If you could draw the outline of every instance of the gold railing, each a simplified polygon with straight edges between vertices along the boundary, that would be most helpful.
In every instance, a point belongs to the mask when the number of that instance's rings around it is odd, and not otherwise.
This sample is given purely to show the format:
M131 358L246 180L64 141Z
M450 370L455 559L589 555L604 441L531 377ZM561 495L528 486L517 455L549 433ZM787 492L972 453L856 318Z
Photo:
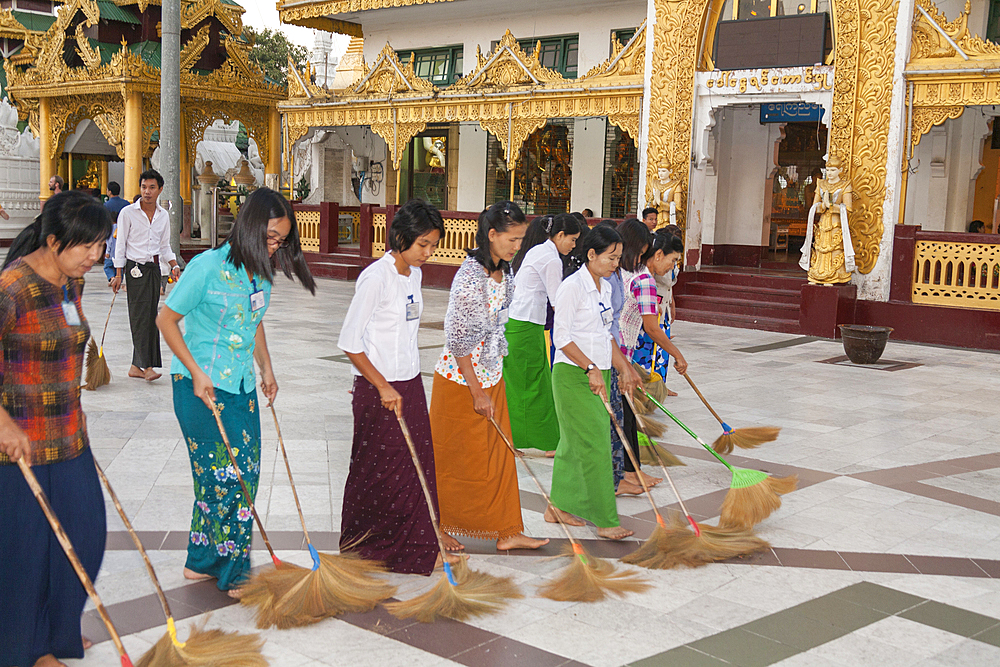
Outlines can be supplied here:
M478 221L474 219L470 219L451 217L444 217L445 233L439 244L438 248L429 261L436 264L459 266L467 256L465 249L475 247L475 237ZM372 257L382 257L386 250L386 215L382 213L373 213L372 218L373 231L372 238Z
M1000 245L996 244L918 240L916 241L912 301L916 303L957 307L1000 310Z
M298 226L302 250L306 252L319 252L320 248L320 237L321 215L320 211L301 211L296 211L295 216Z

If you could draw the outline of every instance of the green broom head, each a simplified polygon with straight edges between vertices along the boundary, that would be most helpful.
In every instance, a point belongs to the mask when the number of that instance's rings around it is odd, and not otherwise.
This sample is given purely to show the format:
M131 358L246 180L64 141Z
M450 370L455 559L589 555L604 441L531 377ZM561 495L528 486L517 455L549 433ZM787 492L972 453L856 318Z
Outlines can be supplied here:
M600 601L612 594L622 597L629 592L641 592L647 590L650 584L636 573L628 571L619 571L612 562L589 555L581 545L573 543L561 556L571 556L572 562L556 577L539 589L539 593L544 597L559 601L588 602Z
M234 632L226 632L218 629L208 630L192 625L191 632L186 642L175 642L175 634L169 631L152 647L148 650L136 664L136 667L266 667L269 663L261 653L264 640L257 634L247 635ZM168 627L173 626L173 619L168 619Z
M780 496L795 490L797 486L797 476L775 478L759 471L734 468L731 487L722 504L720 515L720 527L750 529L765 519L782 505Z
M421 622L432 622L438 618L445 617L460 621L501 610L509 600L524 597L510 578L499 577L470 569L464 558L453 564L445 562L445 571L433 588L427 592L413 599L385 604L386 608L397 618L413 618Z
M666 466L684 466L686 464L659 444L651 440L644 433L638 432L638 440L641 464L655 466L662 464Z
M326 618L348 613L371 611L378 603L395 595L396 587L372 575L386 571L382 564L362 558L356 552L343 552L339 555L321 554L310 544L309 549L314 565L309 569L283 562L273 569L266 570L255 576L243 588L242 604L256 608L257 627L263 629L273 626L282 629L309 625Z

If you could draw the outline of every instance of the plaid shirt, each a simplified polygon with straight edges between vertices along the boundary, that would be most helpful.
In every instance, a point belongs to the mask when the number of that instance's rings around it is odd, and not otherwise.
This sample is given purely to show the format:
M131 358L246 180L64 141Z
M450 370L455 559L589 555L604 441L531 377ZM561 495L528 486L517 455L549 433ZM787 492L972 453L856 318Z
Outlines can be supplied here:
M43 279L23 259L13 262L0 276L0 343L3 355L0 361L0 404L27 435L31 443L31 465L46 464L73 459L89 446L81 404L81 379L85 347L89 337L89 328L81 307L83 279L71 279L66 287L82 324L69 326L62 311L63 289ZM0 453L0 465L11 464L9 457Z
M642 331L642 315L656 315L659 298L654 278L644 266L636 273L622 272L625 289L625 302L620 317L620 328L622 336L621 350L626 359L631 359L632 352Z

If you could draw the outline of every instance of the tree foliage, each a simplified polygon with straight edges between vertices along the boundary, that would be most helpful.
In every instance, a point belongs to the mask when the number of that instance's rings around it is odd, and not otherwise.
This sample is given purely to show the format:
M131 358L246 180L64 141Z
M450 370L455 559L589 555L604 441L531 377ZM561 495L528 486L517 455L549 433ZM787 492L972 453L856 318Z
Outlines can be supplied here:
M305 47L290 42L287 37L280 29L272 30L267 28L257 31L245 25L243 33L254 41L250 56L251 60L261 67L266 77L282 84L287 84L287 65L289 56L298 67L304 68L308 57L308 53Z

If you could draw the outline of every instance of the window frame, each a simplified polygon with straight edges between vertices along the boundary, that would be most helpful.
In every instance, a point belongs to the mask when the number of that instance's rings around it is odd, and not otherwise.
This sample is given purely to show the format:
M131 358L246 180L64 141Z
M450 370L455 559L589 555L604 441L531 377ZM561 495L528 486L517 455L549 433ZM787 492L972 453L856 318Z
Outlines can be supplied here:
M559 63L557 67L551 68L565 78L570 79L575 79L579 77L579 33L561 35L537 37L517 40L520 47L530 57L539 41L543 50L548 46L559 44ZM570 45L576 47L577 59L576 72L567 72L567 57Z
M444 87L452 85L464 75L458 71L457 62L462 62L464 68L464 44L447 46L397 51L397 56L402 64L406 66L410 59L414 58L414 68L416 73L418 62L422 58L445 55L447 59L447 74L444 81L438 81L431 77L419 77L437 86Z

